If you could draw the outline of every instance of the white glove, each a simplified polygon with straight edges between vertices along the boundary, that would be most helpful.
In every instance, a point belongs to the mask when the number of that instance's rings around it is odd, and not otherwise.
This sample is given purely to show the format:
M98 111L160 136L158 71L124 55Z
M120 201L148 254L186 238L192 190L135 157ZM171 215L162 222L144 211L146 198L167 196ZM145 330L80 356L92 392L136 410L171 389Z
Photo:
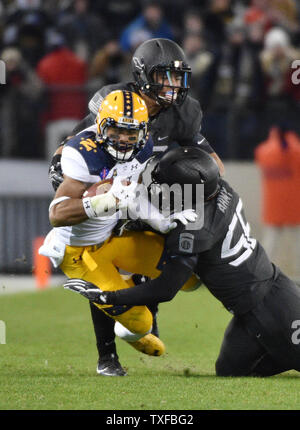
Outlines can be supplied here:
M178 226L178 223L174 221L177 220L183 224L183 225L187 225L190 222L195 222L197 218L198 215L196 213L194 209L187 209L180 212L176 212L172 215L171 215L169 224L166 233L174 229Z
M168 230L169 221L148 199L148 193L147 189L144 184L138 184L138 186L136 189L136 193L137 197L129 202L128 209L129 217L133 220L140 219L145 222L149 225L154 229L162 233Z
M175 213L168 218L164 217L163 215L159 213L160 216L151 217L145 221L153 228L161 233L166 234L177 227L178 223L174 221L176 220L180 221L183 225L187 225L189 222L193 222L197 219L197 215L194 209L188 209L181 212Z
M113 184L109 192L111 192L112 193L114 197L118 199L118 208L127 208L130 202L134 200L136 196L136 190L139 184L137 182L131 181L128 186L125 182L129 182L125 179L120 177L116 177L113 182Z
M148 199L148 195L147 188L142 184L138 184L138 187L134 190L139 191L139 197L135 199L131 199L128 206L129 212L131 219L141 219L149 225L154 229L164 234L177 227L177 222L173 221L176 220L181 221L183 225L187 225L189 221L190 222L194 222L196 220L197 216L196 212L192 209L184 210L184 211L175 213L169 217L165 217Z
M103 194L98 195L91 197L87 197L83 199L83 206L86 213L89 218L101 217L109 215L110 216L117 212L117 210L127 208L129 202L135 198L135 191L138 184L136 182L132 182L128 185L124 182L128 182L123 178L117 176L114 180L113 184L109 191Z

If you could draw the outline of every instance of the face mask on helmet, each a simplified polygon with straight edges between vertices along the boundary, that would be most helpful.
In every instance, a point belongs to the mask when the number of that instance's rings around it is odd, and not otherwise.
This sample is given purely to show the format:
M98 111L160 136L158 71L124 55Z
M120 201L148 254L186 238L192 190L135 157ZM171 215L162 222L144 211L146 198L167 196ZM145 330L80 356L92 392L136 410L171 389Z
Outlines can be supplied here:
M151 81L148 95L152 96L160 105L181 104L184 100L190 87L190 81L191 71L189 67L178 61L174 61L170 66L161 66L159 65L154 67L151 73Z
M119 90L111 93L103 100L99 109L96 121L97 123L97 138L104 148L116 161L123 162L132 160L145 145L147 137L147 129L148 115L145 103L138 95L129 91L123 91Z
M101 134L106 151L116 160L122 162L129 161L144 147L146 135L142 123L140 128L130 128L119 126L113 119L109 118L105 120L105 124L100 128L102 129Z

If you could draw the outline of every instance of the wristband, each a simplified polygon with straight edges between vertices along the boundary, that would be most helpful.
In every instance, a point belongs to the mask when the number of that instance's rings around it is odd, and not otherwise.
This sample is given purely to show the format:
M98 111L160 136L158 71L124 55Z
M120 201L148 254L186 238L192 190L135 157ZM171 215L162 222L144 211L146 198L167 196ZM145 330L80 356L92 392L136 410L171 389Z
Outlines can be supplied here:
M97 217L97 214L93 208L91 204L91 198L89 197L87 197L82 199L83 207L88 218L93 218Z
M118 207L116 199L113 194L109 191L107 193L91 197L87 197L82 199L83 205L86 215L90 218L100 217L103 216L112 215L112 213L107 213L113 209L116 211L118 210Z

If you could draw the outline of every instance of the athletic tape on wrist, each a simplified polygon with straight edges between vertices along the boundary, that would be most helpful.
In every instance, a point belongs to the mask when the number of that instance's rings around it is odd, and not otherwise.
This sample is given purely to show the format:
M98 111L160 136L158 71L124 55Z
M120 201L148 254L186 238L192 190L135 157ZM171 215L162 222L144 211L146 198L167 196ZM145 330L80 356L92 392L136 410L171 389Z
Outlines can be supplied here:
M87 197L82 199L83 207L88 218L93 218L97 217L97 213L94 210L91 203L91 198L89 197Z

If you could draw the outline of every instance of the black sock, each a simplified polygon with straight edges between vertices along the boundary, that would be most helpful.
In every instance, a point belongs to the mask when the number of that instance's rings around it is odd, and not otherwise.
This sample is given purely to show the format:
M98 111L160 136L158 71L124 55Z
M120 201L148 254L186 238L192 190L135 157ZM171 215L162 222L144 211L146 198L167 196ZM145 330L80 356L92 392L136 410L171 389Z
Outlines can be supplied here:
M147 305L147 306L150 311L151 311L153 318L153 323L151 333L156 336L159 337L159 333L157 321L158 307L158 303L153 303L155 304Z
M90 306L96 339L96 343L99 355L101 359L109 357L113 354L118 358L116 350L115 338L114 327L115 321L109 317L96 306L90 302Z

